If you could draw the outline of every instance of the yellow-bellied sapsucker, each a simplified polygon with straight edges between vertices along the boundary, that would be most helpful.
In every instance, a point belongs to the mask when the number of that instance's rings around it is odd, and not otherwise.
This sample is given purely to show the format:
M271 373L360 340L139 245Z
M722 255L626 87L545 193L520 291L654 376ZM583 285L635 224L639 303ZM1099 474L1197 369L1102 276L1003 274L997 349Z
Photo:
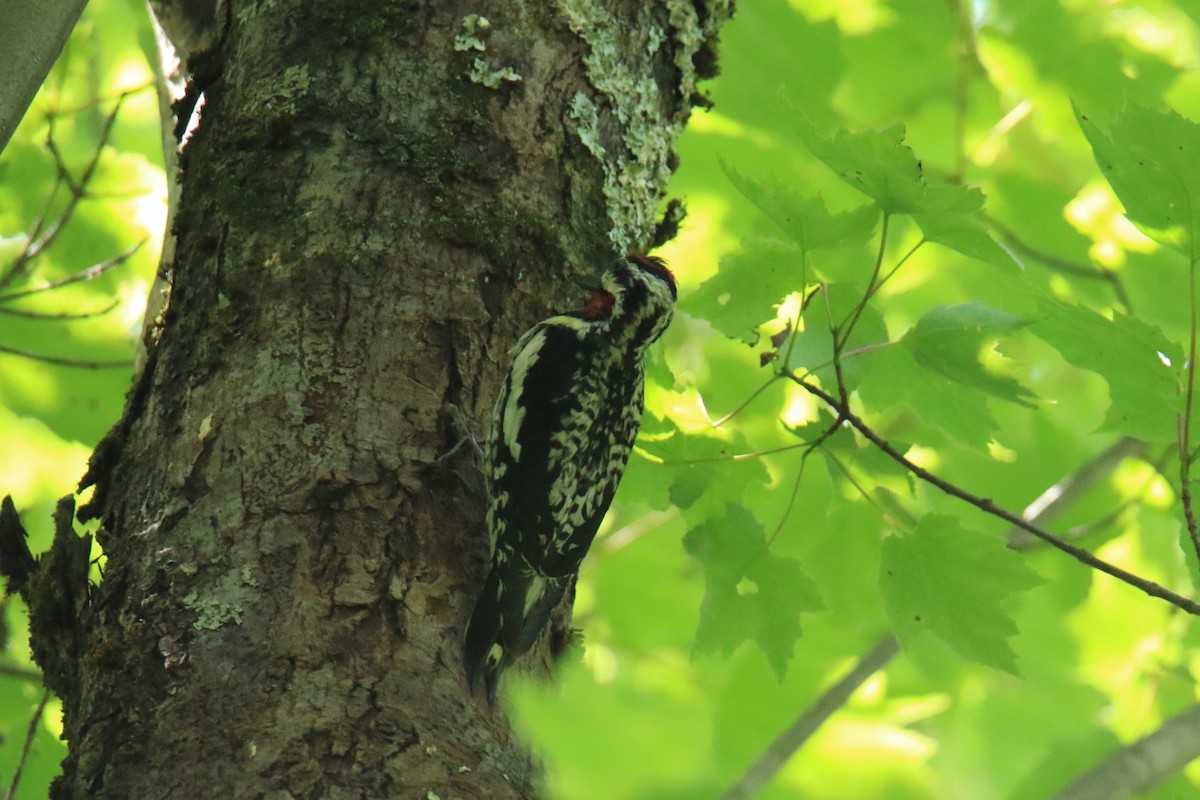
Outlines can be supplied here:
M487 520L492 552L491 567L466 631L464 659L470 685L474 687L482 677L491 696L502 671L535 643L580 565L611 502L635 441L643 409L643 358L648 346L660 337L672 319L676 295L675 279L662 260L638 254L617 260L601 277L601 289L593 290L583 309L551 317L531 328L515 345L512 365L495 404L485 466L490 501Z

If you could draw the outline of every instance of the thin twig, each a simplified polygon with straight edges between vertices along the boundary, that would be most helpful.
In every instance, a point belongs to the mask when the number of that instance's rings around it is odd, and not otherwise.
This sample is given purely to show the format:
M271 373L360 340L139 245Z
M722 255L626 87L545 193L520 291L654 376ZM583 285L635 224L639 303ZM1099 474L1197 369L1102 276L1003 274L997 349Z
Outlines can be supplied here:
M46 147L54 157L57 175L55 184L49 196L45 210L36 223L33 232L22 251L0 277L0 289L9 285L27 271L28 265L51 245L73 216L80 202L87 194L86 189L94 174L112 132L117 117L128 91L118 97L102 129L95 150L77 183L72 177L54 139L54 115L49 115ZM64 183L72 194L66 207L54 222L46 224L58 189Z
M1200 536L1194 511L1190 475L1191 467L1194 462L1194 454L1191 448L1191 425L1196 373L1195 364L1197 353L1197 287L1195 243L1189 265L1189 309L1190 313L1188 361L1186 371L1185 403L1178 429L1180 460L1180 480L1181 490L1180 497L1187 529L1195 552L1200 558Z
M149 239L143 239L128 248L123 252L104 261L95 264L66 277L40 286L0 295L0 303L55 290L72 284L91 280L101 275L111 269L122 264L134 255Z
M720 427L733 418L747 407L758 397L777 381L779 374L773 374L769 380L759 387L748 397L734 409L718 419L710 423L711 427L715 428Z
M670 466L691 465L709 463L735 462L759 458L780 453L809 447L809 443L802 441L796 443L763 450L725 455L680 459L663 460L662 464Z
M891 458L904 466L917 477L939 489L944 493L963 501L990 515L1006 521L1083 563L1132 586L1151 596L1161 599L1192 615L1200 616L1200 604L1182 596L1152 581L1145 579L1101 559L1085 549L1074 546L1011 512L996 505L991 499L979 497L948 482L909 460L849 409L847 401L833 396L819 387L805 381L795 381L804 389L825 402L875 446Z
M24 766L26 762L42 716L50 696L50 692L47 688L43 693L41 699L29 724L22 752L17 764L5 800L14 800L21 779Z
M876 498L872 496L853 474L843 461L831 452L826 451L825 456L841 471L843 475L864 501L876 509L881 518L891 526L901 529L911 528L914 523L910 513L908 520L897 520L894 515L882 506ZM901 506L900 510L908 514L908 510Z
M890 214L884 212L882 219L880 238L875 264L865 292L846 319L833 329L835 355L845 345L864 310L875 288L876 282L880 274L886 249L889 228Z
M97 360L77 359L40 354L0 345L0 353L11 355L54 365L93 369L118 368L131 368L134 363L132 359L116 360Z
M89 319L105 315L118 307L120 301L115 299L103 308L82 312L59 312L49 313L23 309L8 308L0 304L0 315L5 315L41 321L60 321Z
M40 684L43 682L43 676L41 672L37 670L12 664L6 664L0 663L0 674Z
M992 229L1004 239L1009 248L1018 253L1039 262L1057 272L1084 279L1104 282L1109 284L1116 298L1127 311L1132 311L1132 303L1118 274L1112 270L1099 269L1051 254L1028 243L1015 232L992 217L984 215L983 219Z
M955 164L954 181L961 182L965 173L966 165L965 149L966 129L970 97L970 84L972 69L977 62L975 57L971 22L969 16L971 11L955 0L951 0L958 24L958 53L954 96L955 114L954 134Z
M722 795L721 800L747 800L757 794L774 776L787 761L819 728L829 717L844 706L854 692L872 675L887 664L899 651L897 640L888 634L862 657L850 672L823 693L816 703L806 709L790 727L777 737L755 764L750 767L740 780Z
M130 96L155 88L155 81L148 81L138 86L122 90L115 93L110 93L98 96L74 106L67 108L57 108L47 114L52 117L57 118L74 116L99 107L111 102L122 102Z
M786 507L779 523L767 541L768 549L779 535L787 521L794 507L807 462L808 457L827 440L841 428L842 420L836 419L820 434L810 442L804 442L805 450L802 457L801 464Z
M878 282L875 286L869 289L868 294L868 300L876 294L903 266L916 252L920 248L929 241L923 237L914 244L893 266Z
M53 117L47 137L47 146L55 157L56 164L72 194L71 199L56 223L41 236L28 251L30 258L36 257L53 243L58 234L71 219L81 200L87 196L87 188L98 166L115 124L117 118L127 95L122 93L117 99L103 126L93 153L77 182L73 180L58 149L57 143L53 137Z

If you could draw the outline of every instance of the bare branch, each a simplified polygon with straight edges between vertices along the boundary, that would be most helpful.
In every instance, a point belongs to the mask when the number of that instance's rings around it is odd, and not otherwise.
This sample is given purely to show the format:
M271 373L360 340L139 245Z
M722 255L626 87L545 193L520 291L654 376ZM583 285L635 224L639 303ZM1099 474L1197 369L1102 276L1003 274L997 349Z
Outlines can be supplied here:
M754 765L750 767L740 780L722 795L721 800L747 800L761 791L787 761L819 728L827 719L844 706L854 692L872 675L887 664L899 651L898 641L888 634L862 657L850 672L823 693L816 703L805 710L798 719L773 742Z
M116 298L103 308L82 312L61 312L49 313L30 310L0 307L0 315L5 315L43 321L61 321L86 319L101 316L112 311L121 303Z
M1200 756L1200 705L1193 705L1188 710L1169 720L1148 736L1113 753L1055 796L1054 800L1115 800L1141 795L1168 778L1177 774L1189 763Z
M39 684L41 684L43 677L41 672L37 670L17 665L0 663L0 675L3 675L20 679Z
M93 369L116 368L131 368L134 362L130 359L116 360L97 360L77 359L40 354L0 345L0 353L11 355L54 365Z
M1122 437L1078 469L1062 478L1046 490L1024 509L1022 516L1025 520L1043 525L1057 516L1097 483L1109 476L1117 465L1126 458L1146 454L1146 443L1132 437ZM1005 534L1010 548L1021 550L1028 547L1036 541L1035 537L1015 525Z
M64 278L45 284L41 286L0 295L0 303L55 290L72 284L91 280L113 268L122 264L134 255L148 240L143 239L116 256L88 267Z
M1073 545L1033 524L1020 516L998 506L990 499L977 496L946 481L909 460L849 409L847 400L835 397L814 384L792 378L802 388L825 402L875 446L891 458L904 466L917 477L939 489L944 493L963 501L990 515L1004 520L1083 563L1134 587L1149 595L1163 600L1190 614L1200 616L1200 604L1182 596L1154 582L1138 576L1099 558L1087 550Z
M50 690L46 688L43 692L41 699L29 724L21 755L18 761L5 800L14 800L21 779L24 766L26 762L42 716L50 696Z
M28 272L30 263L50 246L72 217L80 202L87 194L87 186L94 174L111 133L122 104L130 92L125 92L118 96L113 108L106 120L93 154L78 181L72 178L54 139L54 115L50 115L46 146L54 158L57 172L56 183L49 196L45 209L35 225L34 230L23 250L0 276L0 290L11 285L15 280ZM54 222L48 223L58 189L63 183L67 186L71 195L66 207Z

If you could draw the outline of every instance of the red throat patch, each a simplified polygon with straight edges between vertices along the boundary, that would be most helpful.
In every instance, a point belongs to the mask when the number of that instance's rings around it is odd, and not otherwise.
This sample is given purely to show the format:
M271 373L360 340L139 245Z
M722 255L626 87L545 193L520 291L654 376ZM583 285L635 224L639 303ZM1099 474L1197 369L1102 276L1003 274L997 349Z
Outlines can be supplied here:
M584 317L589 320L607 319L611 316L616 297L606 291L596 289L590 292L583 310Z

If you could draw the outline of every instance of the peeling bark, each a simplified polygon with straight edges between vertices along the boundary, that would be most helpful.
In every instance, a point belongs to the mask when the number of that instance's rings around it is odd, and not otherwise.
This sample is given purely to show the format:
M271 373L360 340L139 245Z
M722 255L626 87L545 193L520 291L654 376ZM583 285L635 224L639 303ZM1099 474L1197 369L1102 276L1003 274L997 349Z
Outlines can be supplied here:
M96 452L84 483L96 489L79 516L99 518L108 567L79 617L81 661L63 693L70 752L54 798L515 798L536 796L537 771L499 709L468 693L460 660L462 629L479 586L487 553L479 468L467 447L443 460L460 436L447 407L455 405L481 434L512 342L547 310L574 303L565 276L596 271L622 250L647 247L672 161L671 145L695 100L696 64L708 65L726 4L581 2L478 6L438 2L229 4L165 0L154 5L205 102L201 124L183 151L169 301L147 335L148 357L122 420Z

